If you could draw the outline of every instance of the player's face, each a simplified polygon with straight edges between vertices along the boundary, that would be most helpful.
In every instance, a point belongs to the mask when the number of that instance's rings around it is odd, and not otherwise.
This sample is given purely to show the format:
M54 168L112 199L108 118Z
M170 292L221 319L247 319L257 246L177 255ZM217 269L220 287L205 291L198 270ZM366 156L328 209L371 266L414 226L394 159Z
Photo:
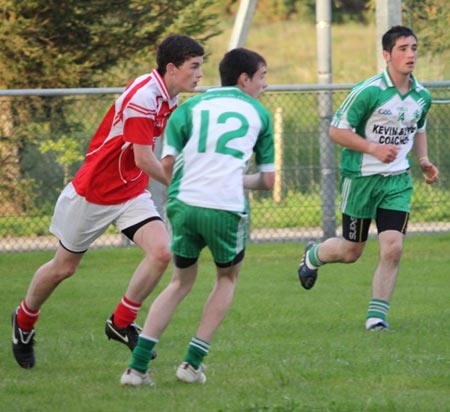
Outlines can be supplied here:
M173 96L182 92L192 92L198 84L203 74L202 69L203 59L202 55L201 56L193 57L187 60L181 66L173 66L169 73L168 86L169 91Z
M390 53L386 53L385 57L388 65L391 70L396 72L400 74L406 75L412 73L415 66L417 55L417 42L414 36L410 36L408 37L401 37L397 40L395 45Z
M261 65L259 69L255 73L252 78L248 78L245 84L244 91L251 96L258 99L267 87L267 82L266 84L265 78L267 71L266 65Z

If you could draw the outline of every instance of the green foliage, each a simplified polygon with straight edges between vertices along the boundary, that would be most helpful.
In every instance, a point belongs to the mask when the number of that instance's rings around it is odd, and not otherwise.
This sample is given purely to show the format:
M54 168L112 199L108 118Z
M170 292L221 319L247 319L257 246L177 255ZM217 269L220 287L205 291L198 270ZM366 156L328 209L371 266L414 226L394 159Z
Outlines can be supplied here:
M298 192L290 190L278 201L274 200L271 193L265 196L250 194L251 218L251 230L262 230L294 228L309 228L322 226L322 202L318 188L314 186L310 192ZM426 225L427 222L445 222L450 221L450 212L448 208L446 199L450 198L450 190L440 190L439 195L435 193L434 187L421 182L416 182L412 201L411 220ZM0 237L34 237L48 234L48 228L53 207L45 208L41 207L39 215L32 216L33 209L29 211L29 216L10 216L0 217ZM32 190L32 185L37 186L34 182L24 181L23 191L29 195L36 193L36 188ZM338 195L336 199L336 221L339 226L341 217L338 208L340 199ZM106 233L116 233L116 229L112 225ZM48 205L53 206L53 202ZM34 203L30 200L30 204Z
M211 350L206 359L208 381L199 387L176 382L174 369L182 360L191 337L195 332L203 305L214 283L213 263L207 252L202 256L197 282L190 295L183 301L157 346L158 357L151 365L156 386L152 388L120 388L119 379L130 359L130 351L119 343L107 340L103 331L105 321L119 301L142 254L137 248L94 250L86 254L76 275L61 284L44 306L36 328L36 366L31 372L19 368L12 357L8 316L23 297L35 270L53 256L53 252L0 254L0 289L3 293L0 306L4 319L0 324L0 343L2 406L3 411L56 412L122 412L130 410L168 412L449 412L448 379L450 352L450 315L448 301L449 234L438 236L408 236L405 241L399 277L389 316L392 333L366 332L363 327L370 291L371 278L378 256L377 240L369 240L363 255L357 263L327 265L320 269L318 282L312 291L304 291L298 283L296 269L305 245L300 243L249 245L233 303L227 316L213 340ZM150 304L170 279L170 269L154 293L143 305L137 321L142 325Z
M101 0L91 1L70 0L61 2L57 0L19 0L11 1L1 0L0 5L0 13L2 20L0 27L0 86L7 88L54 88L95 86L103 74L115 66L134 58L140 53L153 53L159 41L170 31L184 32L197 37L202 41L217 33L217 17L210 9L216 0L197 0L190 2L179 0L156 0L149 3L138 0L112 1Z
M450 210L446 207L439 207L441 203L440 198L444 199L447 193L447 198L450 194L448 191L441 192L439 197L436 194L436 188L423 182L416 182L414 188L414 192L412 200L412 215L415 222L422 222L426 215L426 221L430 222L435 221L450 222Z
M21 238L34 238L40 236L45 236L50 235L49 230L53 208L50 208L37 211L32 210L28 215L18 216L12 218L8 216L0 216L0 238L17 238L19 242ZM117 234L118 230L114 226L110 226L105 233L108 234ZM30 184L24 187L28 192L33 193L30 189ZM47 212L47 216L43 214L43 210Z
M322 214L321 207L320 191L316 189L310 192L295 192L291 190L284 196L280 202L276 202L272 197L268 197L260 199L256 198L252 199L251 204L251 226L252 230L261 229L273 229L303 227L320 227Z
M70 167L83 159L84 157L81 153L81 142L64 134L63 133L57 141L46 140L41 143L39 148L42 153L52 152L56 153L56 161L64 167L64 186L68 183L71 177L70 174Z
M38 198L38 186L35 179L24 177L17 179L10 179L2 173L0 173L1 185L0 184L1 201L0 206L1 216L7 216L6 221L11 220L15 221L17 216L27 213L36 213L36 202ZM4 231L6 225L0 228L0 233ZM10 231L11 236L14 236L14 231ZM15 217L11 219L10 215L14 214Z
M174 1L156 0L150 3L139 0L113 1L98 0L94 1L76 0L61 1L51 0L0 0L0 88L57 88L97 86L105 77L110 82L115 68L124 66L132 60L134 65L140 56L154 54L159 41L171 32L184 32L204 41L218 33L217 26L217 16L211 9L217 0ZM35 98L25 104L4 106L3 117L9 121L0 130L2 141L0 149L0 163L6 170L0 174L0 191L3 203L9 197L15 210L32 209L35 205L31 196L25 201L16 195L19 190L15 186L25 181L32 164L41 167L32 139L39 135L40 154L47 154L46 159L51 163L53 154L62 168L63 184L71 178L72 169L82 158L80 153L83 143L76 134L80 131L80 121L66 118L71 115L64 111L64 107L56 101L48 101L43 98ZM115 80L123 84L129 81L129 72L115 71ZM46 186L58 189L61 185L54 181L46 181ZM38 134L29 132L39 129ZM57 174L51 178L58 180Z
M7 197L16 206L12 209L32 211L39 208L41 214L53 209L57 194L70 179L84 157L86 146L86 139L90 137L91 132L86 132L86 127L93 127L87 122L86 116L80 116L76 103L62 97L48 98L35 96L14 99L8 108L12 118L14 126L10 135L3 140L2 144L14 149L18 155L14 158L11 154L11 149L0 151L0 163L12 165L3 169L5 173L0 172L0 184L3 188L3 203ZM24 192L24 185L26 181L33 181L33 190L26 186L29 193L26 199L17 195L19 191ZM96 108L91 101L90 110ZM7 169L12 169L8 176Z
M0 238L15 237L23 237L32 238L38 236L44 236L49 234L48 228L49 228L51 217L50 215L47 216L26 216L16 217L13 219L6 217L0 217Z
M421 50L425 50L433 54L437 54L450 50L450 38L448 34L450 23L450 4L448 0L406 0L401 3L404 11L404 23L409 25L419 37L419 42Z
M448 34L448 28L450 24L450 3L446 0L404 0L401 2L402 12L402 23L412 29L418 37L420 52L436 56L445 52L447 55L450 48L450 40ZM367 8L373 12L376 10L376 0L369 0Z
M255 22L263 22L272 21L270 22L291 20L312 23L316 22L316 0L259 0L256 7L256 12L254 18ZM331 5L332 7L332 18L333 22L341 23L346 22L366 22L366 6L369 0L334 0ZM230 5L226 10L231 10Z

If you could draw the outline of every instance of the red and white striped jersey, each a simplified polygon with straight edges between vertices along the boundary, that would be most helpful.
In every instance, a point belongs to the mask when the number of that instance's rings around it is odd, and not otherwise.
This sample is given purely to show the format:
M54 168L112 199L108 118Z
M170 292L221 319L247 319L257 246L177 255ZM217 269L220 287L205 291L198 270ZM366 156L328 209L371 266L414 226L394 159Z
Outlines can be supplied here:
M133 144L148 145L154 146L155 140L162 135L169 116L178 105L178 96L171 99L161 76L156 69L149 74L142 75L131 82L123 93L111 107L99 126L90 143L86 156L85 161L75 176L72 182L78 194L86 198L89 202L104 205L110 205L122 203L139 195L148 187L149 177L136 166L134 157Z

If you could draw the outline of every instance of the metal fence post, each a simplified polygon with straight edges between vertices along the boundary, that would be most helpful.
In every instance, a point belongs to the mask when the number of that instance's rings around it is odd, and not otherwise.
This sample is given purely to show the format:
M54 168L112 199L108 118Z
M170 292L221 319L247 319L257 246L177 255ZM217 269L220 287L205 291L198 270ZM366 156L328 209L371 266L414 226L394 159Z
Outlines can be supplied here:
M276 204L282 202L283 192L282 193L283 186L283 175L282 177L283 169L283 110L280 106L275 110L274 119L274 133L275 155L275 169L276 167L275 183L273 191L273 198Z
M326 238L335 236L336 232L335 193L335 173L334 146L328 136L328 132L333 113L332 91L318 91L319 136L320 153L321 187L323 236ZM332 84L331 39L331 0L316 1L317 40L318 62L318 84Z

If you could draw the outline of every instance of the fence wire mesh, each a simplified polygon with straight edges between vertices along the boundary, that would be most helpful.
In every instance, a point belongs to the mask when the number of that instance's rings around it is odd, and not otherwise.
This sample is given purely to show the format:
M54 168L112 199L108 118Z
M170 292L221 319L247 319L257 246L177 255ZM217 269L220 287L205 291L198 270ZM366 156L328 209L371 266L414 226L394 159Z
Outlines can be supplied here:
M0 91L0 251L23 251L53 249L58 241L51 236L48 230L53 208L60 191L76 172L81 163L90 140L102 118L113 101L120 94L120 89L24 91ZM332 144L327 135L331 117L349 91L349 86L322 87L292 86L272 87L262 96L262 103L272 112L275 133L277 177L273 192L252 192L248 194L251 210L250 242L303 241L309 239L318 239L340 234L339 194L338 189L340 148ZM415 159L411 157L415 189L412 204L409 233L450 232L450 147L447 139L450 126L450 82L426 83L433 96L433 105L428 117L429 158L440 168L440 180L432 186L425 184ZM129 246L130 242L111 227L92 247ZM161 208L164 203L164 190L156 186L150 188Z

